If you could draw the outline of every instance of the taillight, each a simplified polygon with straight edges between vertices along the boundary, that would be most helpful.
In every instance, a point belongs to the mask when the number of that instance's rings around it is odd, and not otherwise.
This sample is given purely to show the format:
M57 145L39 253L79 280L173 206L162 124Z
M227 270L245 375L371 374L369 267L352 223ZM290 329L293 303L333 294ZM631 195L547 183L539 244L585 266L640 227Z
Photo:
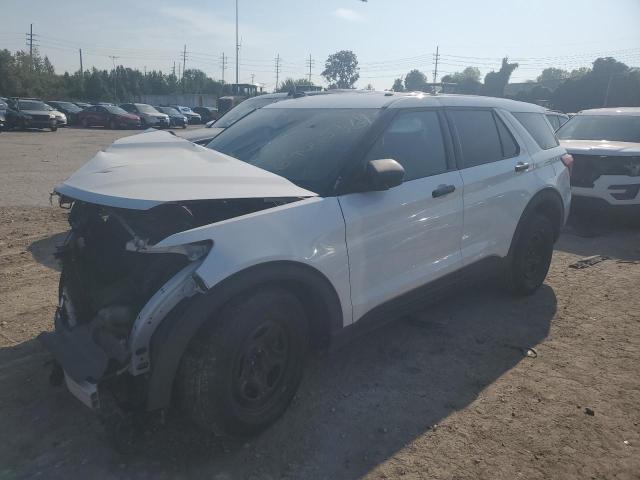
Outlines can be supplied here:
M561 160L564 165L566 166L569 171L570 175L571 173L574 160L572 155L567 153L561 156Z

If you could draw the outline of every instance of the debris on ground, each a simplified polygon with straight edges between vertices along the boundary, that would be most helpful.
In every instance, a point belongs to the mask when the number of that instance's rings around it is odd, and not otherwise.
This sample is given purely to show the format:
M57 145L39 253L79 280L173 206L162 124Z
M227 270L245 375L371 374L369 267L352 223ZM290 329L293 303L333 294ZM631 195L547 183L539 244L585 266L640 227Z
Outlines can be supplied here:
M595 255L593 256L587 257L569 265L570 268L581 269L587 268L609 259L610 257L603 255Z
M593 416L595 415L595 413L593 409L587 407L586 406L584 411L586 415Z

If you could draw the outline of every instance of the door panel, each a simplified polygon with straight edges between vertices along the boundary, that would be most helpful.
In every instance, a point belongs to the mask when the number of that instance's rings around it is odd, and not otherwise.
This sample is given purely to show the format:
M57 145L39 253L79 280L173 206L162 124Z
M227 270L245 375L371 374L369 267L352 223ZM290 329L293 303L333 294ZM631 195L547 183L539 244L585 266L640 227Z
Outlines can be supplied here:
M448 113L455 126L456 140L461 147L459 153L460 171L464 185L464 216L461 249L464 266L490 256L505 256L508 252L515 229L525 208L533 193L536 183L532 173L535 167L521 140L514 133L497 113L484 110L485 118L477 111L456 110ZM471 167L464 157L465 150L475 152Z
M388 191L347 194L339 198L345 221L350 268L350 276L354 321L376 306L444 275L458 268L461 262L460 241L462 230L462 180L458 170L407 182ZM442 185L454 185L455 191L436 198L432 198L432 192Z

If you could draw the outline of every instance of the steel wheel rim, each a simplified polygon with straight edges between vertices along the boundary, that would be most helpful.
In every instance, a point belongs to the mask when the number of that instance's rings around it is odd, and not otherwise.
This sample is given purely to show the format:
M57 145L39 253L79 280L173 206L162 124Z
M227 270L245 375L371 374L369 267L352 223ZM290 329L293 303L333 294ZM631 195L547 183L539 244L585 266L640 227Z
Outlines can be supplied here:
M261 324L252 332L239 350L234 363L232 382L234 398L240 406L252 410L260 410L268 406L282 389L283 382L291 362L291 347L289 337L284 327L276 322L270 320Z

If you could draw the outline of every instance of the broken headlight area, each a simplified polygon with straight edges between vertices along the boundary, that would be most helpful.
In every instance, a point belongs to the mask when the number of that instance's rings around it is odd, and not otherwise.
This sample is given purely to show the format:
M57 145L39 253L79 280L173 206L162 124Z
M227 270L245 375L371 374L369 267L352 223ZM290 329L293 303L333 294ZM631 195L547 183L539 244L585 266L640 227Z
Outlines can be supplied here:
M59 303L55 316L55 331L41 334L40 339L79 391L84 383L97 384L128 371L133 355L130 337L134 323L143 308L172 278L183 278L177 274L207 255L213 244L212 240L183 245L159 248L155 245L172 234L275 206L292 200L276 200L254 199L198 201L181 204L162 204L149 210L132 210L102 206L63 198L60 205L69 208L70 231L63 245L59 247L56 255L62 267L59 289Z

